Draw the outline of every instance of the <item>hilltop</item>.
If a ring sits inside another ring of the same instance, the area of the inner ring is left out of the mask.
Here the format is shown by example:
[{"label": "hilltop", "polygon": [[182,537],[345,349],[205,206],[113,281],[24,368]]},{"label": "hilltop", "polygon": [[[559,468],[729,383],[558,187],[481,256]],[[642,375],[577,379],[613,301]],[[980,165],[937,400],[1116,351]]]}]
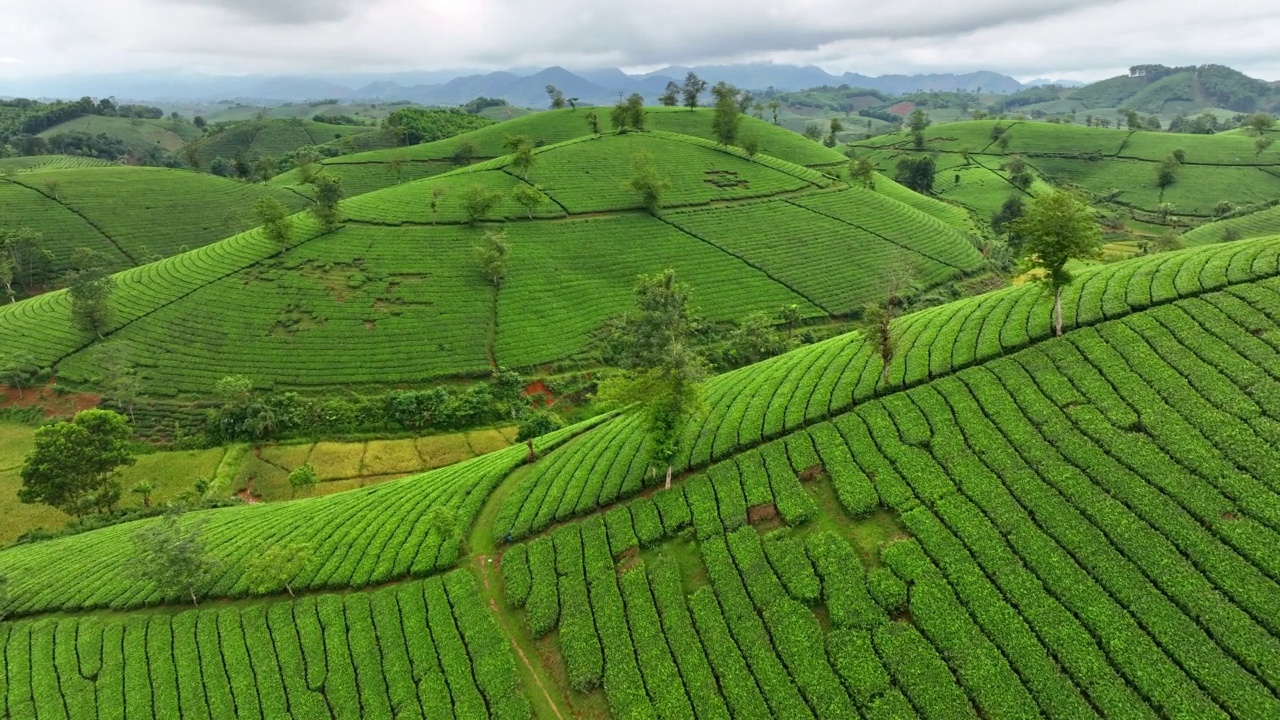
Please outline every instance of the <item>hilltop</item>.
[{"label": "hilltop", "polygon": [[[505,156],[354,197],[344,203],[345,224],[327,233],[301,215],[288,246],[281,248],[255,230],[118,276],[108,342],[136,365],[150,395],[203,396],[225,374],[248,374],[257,387],[319,390],[342,385],[385,386],[488,374],[495,365],[525,370],[560,361],[589,362],[588,346],[605,321],[626,309],[635,276],[672,266],[696,291],[699,310],[711,322],[738,321],[752,311],[772,312],[793,304],[809,319],[847,315],[876,294],[889,274],[909,270],[924,288],[979,270],[983,262],[968,235],[968,216],[951,206],[915,195],[882,177],[875,191],[854,187],[799,164],[668,131],[583,136],[584,122],[573,139],[536,148],[527,177]],[[52,293],[0,310],[0,332],[67,383],[91,382],[104,345],[70,326],[66,294]],[[329,161],[334,170],[383,166],[393,157],[420,158],[407,164],[444,170],[436,159],[465,141],[494,154],[508,132],[528,132],[538,115],[444,141]],[[625,186],[638,155],[646,154],[670,184],[657,215],[645,212],[639,195]],[[510,246],[510,269],[498,290],[480,274],[475,248],[489,230],[502,229]],[[761,122],[762,147],[804,159],[830,158],[822,147]],[[472,224],[463,202],[475,192],[492,195],[498,202]],[[546,200],[528,210],[511,200],[514,187],[539,185]],[[654,113],[678,121],[705,113]]]},{"label": "hilltop", "polygon": [[196,169],[209,169],[216,158],[231,161],[237,159],[252,160],[267,157],[278,159],[282,156],[305,147],[345,140],[350,149],[368,149],[391,146],[394,142],[376,126],[322,123],[309,119],[293,118],[254,120],[232,122],[221,128],[211,128],[212,132],[192,143],[183,150],[183,156],[194,162]]},{"label": "hilltop", "polygon": [[[1051,338],[1047,295],[1024,285],[898,319],[901,350],[882,386],[877,357],[858,334],[845,335],[714,379],[704,408],[683,430],[681,474],[672,489],[652,492],[645,442],[634,414],[598,418],[545,437],[531,466],[518,446],[393,484],[323,498],[199,513],[216,571],[200,592],[235,601],[181,609],[187,599],[133,579],[135,524],[0,551],[0,573],[9,578],[8,621],[0,625],[8,679],[0,692],[11,718],[157,707],[165,717],[260,716],[427,717],[429,708],[452,708],[458,717],[770,718],[1109,717],[1270,718],[1280,711],[1280,584],[1276,557],[1280,420],[1280,237],[1203,247],[1085,270],[1071,288],[1067,335]],[[272,588],[252,590],[246,570],[265,548],[304,543],[309,560]]]}]

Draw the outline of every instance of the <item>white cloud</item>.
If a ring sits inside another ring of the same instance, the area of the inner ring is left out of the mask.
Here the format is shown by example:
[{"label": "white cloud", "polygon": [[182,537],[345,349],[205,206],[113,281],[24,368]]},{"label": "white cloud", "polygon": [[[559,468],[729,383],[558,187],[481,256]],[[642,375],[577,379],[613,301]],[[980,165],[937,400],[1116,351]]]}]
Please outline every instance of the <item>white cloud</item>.
[{"label": "white cloud", "polygon": [[43,74],[88,74],[146,69],[183,69],[234,74],[335,73],[462,67],[563,66],[641,66],[761,60],[818,64],[831,71],[873,74],[990,69],[1023,77],[1046,76],[1088,79],[1106,76],[1135,63],[1194,64],[1218,62],[1268,77],[1280,76],[1280,11],[1272,0],[1242,0],[1214,4],[1175,0],[971,0],[965,3],[941,3],[934,0],[798,0],[780,5],[776,0],[593,0],[112,0],[45,0],[39,3],[7,3],[5,24],[19,31],[8,34],[0,71],[0,94],[4,94],[4,80]]}]

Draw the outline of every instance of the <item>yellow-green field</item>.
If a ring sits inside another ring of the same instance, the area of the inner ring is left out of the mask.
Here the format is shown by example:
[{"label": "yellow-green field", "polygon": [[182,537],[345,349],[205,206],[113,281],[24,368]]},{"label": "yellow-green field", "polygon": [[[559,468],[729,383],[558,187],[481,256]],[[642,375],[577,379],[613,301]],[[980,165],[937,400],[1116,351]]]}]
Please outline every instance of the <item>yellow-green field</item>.
[{"label": "yellow-green field", "polygon": [[[211,481],[209,497],[224,498],[239,495],[257,502],[289,499],[292,495],[287,473],[305,463],[311,463],[321,475],[319,485],[303,494],[320,495],[358,488],[449,465],[510,446],[515,438],[515,427],[505,427],[444,435],[386,440],[281,444],[256,449],[243,444],[202,450],[157,452],[138,456],[136,464],[120,472],[124,493],[121,504],[126,507],[141,506],[142,498],[131,490],[144,480],[153,484],[152,504],[163,504],[193,490],[197,481],[203,478]],[[40,528],[51,530],[64,526],[72,518],[47,506],[22,504],[16,496],[21,485],[20,466],[33,445],[34,427],[12,423],[0,423],[0,546],[7,545],[29,530]]]}]

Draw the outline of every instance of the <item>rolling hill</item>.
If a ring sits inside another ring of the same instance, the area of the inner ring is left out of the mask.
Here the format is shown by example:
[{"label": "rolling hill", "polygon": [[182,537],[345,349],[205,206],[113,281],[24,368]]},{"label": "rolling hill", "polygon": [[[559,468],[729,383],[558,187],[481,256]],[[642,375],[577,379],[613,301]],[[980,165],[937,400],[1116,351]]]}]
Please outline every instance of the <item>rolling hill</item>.
[{"label": "rolling hill", "polygon": [[[526,136],[540,146],[559,143],[589,134],[588,114],[594,113],[602,129],[609,129],[608,108],[581,107],[575,110],[569,109],[535,113],[443,140],[404,147],[343,155],[325,160],[322,164],[330,172],[340,177],[349,195],[363,194],[401,182],[447,172],[462,164],[501,157],[508,153],[505,143],[511,136]],[[760,146],[760,153],[803,166],[822,169],[843,165],[847,160],[841,153],[755,118],[742,116],[742,139],[755,138]],[[710,109],[645,108],[646,129],[679,133],[705,139],[713,139]],[[298,170],[274,178],[271,184],[283,187],[299,182]]]},{"label": "rolling hill", "polygon": [[[932,286],[978,269],[983,261],[966,234],[969,219],[960,209],[913,194],[883,178],[876,192],[846,185],[807,167],[690,136],[657,131],[582,137],[537,148],[527,180],[503,157],[351,198],[344,203],[345,225],[325,234],[302,216],[287,248],[278,247],[254,231],[120,274],[112,300],[113,326],[106,338],[138,365],[150,395],[201,396],[226,374],[246,374],[260,387],[314,389],[345,385],[381,386],[487,374],[495,364],[524,370],[581,356],[605,321],[627,309],[635,276],[673,266],[696,291],[697,307],[711,321],[737,321],[747,314],[796,304],[805,318],[847,314],[875,295],[889,274],[910,271],[921,285]],[[0,310],[0,334],[70,383],[90,381],[103,345],[70,326],[66,294],[52,293]],[[657,216],[644,212],[639,195],[625,186],[636,154],[646,153],[670,183]],[[474,247],[493,229],[502,229],[510,246],[510,269],[498,292],[479,272]],[[501,200],[475,228],[469,225],[462,201],[477,190]],[[541,186],[548,200],[530,211],[510,201],[510,190],[527,182]],[[397,152],[431,152],[426,144]]]},{"label": "rolling hill", "polygon": [[129,118],[94,115],[86,115],[54,126],[39,133],[40,137],[49,138],[60,134],[81,132],[93,135],[103,134],[119,139],[122,143],[136,151],[143,151],[152,148],[165,152],[173,151],[200,137],[202,131],[190,123],[167,119]]},{"label": "rolling hill", "polygon": [[372,147],[386,147],[391,140],[376,127],[360,125],[335,125],[297,118],[286,119],[248,120],[234,123],[223,129],[212,132],[192,143],[191,148],[201,168],[207,169],[216,158],[231,160],[239,157],[247,159],[266,157],[276,158],[303,147],[326,144],[330,142],[348,140],[352,148],[360,147],[364,136],[368,134]]},{"label": "rolling hill", "polygon": [[[1218,204],[1226,200],[1239,210],[1262,209],[1280,195],[1280,151],[1269,149],[1258,153],[1254,137],[1241,134],[1192,135],[1096,128],[1040,122],[971,121],[931,126],[926,132],[925,152],[936,155],[935,193],[989,218],[1010,195],[1025,194],[1010,183],[1003,166],[1012,156],[1020,156],[1041,177],[1076,185],[1142,223],[1161,223],[1161,203],[1170,203],[1174,215],[1184,223],[1202,223],[1214,218]],[[891,172],[899,158],[917,154],[908,133],[897,133],[852,144],[875,161],[882,171]],[[1172,185],[1162,189],[1157,182],[1160,164],[1180,150],[1185,156]]]},{"label": "rolling hill", "polygon": [[45,247],[53,253],[55,270],[67,269],[74,249],[86,247],[102,253],[114,270],[131,267],[200,247],[257,225],[251,207],[258,197],[271,194],[292,209],[300,209],[307,199],[291,190],[242,183],[210,175],[166,168],[107,166],[59,156],[40,156],[18,160],[38,160],[42,163],[16,175],[0,175],[0,229],[10,230],[28,226],[43,232]]},{"label": "rolling hill", "polygon": [[[395,483],[318,499],[201,512],[197,519],[217,568],[201,593],[237,601],[181,609],[188,600],[133,579],[132,524],[0,551],[0,571],[11,583],[0,634],[6,666],[0,693],[7,716],[315,717],[920,718],[1152,717],[1264,719],[1280,712],[1280,536],[1280,238],[1269,237],[1142,258],[1084,271],[1073,287],[1066,335],[1050,337],[1046,295],[1022,286],[900,318],[900,349],[887,385],[878,386],[879,362],[854,333],[713,379],[704,411],[686,425],[681,476],[672,489],[648,493],[647,453],[633,414],[598,418],[541,440],[542,459],[522,468],[524,451],[514,448]],[[275,590],[251,591],[245,572],[258,552],[281,543],[305,543],[310,559]],[[428,509],[452,508],[457,521],[440,525]]]}]

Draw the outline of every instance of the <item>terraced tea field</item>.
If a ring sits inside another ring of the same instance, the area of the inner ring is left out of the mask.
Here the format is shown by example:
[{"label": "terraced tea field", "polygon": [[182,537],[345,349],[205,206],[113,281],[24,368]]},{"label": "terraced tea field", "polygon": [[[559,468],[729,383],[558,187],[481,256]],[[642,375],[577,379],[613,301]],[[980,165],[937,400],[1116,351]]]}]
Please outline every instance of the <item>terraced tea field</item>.
[{"label": "terraced tea field", "polygon": [[153,167],[98,167],[91,165],[69,169],[52,169],[70,165],[77,159],[56,160],[10,178],[0,177],[0,230],[30,227],[43,232],[45,245],[54,255],[57,270],[67,269],[73,250],[83,247],[103,252],[115,269],[127,268],[203,246],[257,225],[251,207],[257,198],[270,194],[294,210],[302,208],[306,199],[293,191],[250,185],[205,174]]},{"label": "terraced tea field", "polygon": [[223,131],[214,133],[193,143],[200,167],[207,169],[213,160],[220,157],[226,160],[232,160],[238,157],[249,158],[272,157],[276,158],[303,147],[323,144],[355,136],[378,132],[378,128],[371,126],[326,124],[307,119],[292,118],[245,121]]},{"label": "terraced tea field", "polygon": [[[686,424],[678,478],[672,489],[649,492],[648,454],[634,414],[599,418],[540,440],[541,459],[527,467],[520,446],[416,477],[340,495],[201,513],[205,541],[219,564],[203,596],[236,600],[195,609],[131,577],[131,525],[0,551],[0,573],[10,580],[0,638],[6,665],[0,697],[8,717],[222,717],[228,709],[242,717],[760,718],[1272,718],[1280,708],[1280,236],[1139,258],[1083,271],[1068,300],[1067,334],[1050,337],[1047,297],[1025,285],[899,318],[900,351],[887,385],[858,334],[842,336],[712,380],[704,411]],[[251,597],[244,576],[247,561],[272,543],[309,543],[311,559],[292,581],[300,596]],[[438,524],[437,506],[454,510],[455,524]]]},{"label": "terraced tea field", "polygon": [[[937,154],[936,192],[944,199],[954,200],[988,219],[1008,197],[1023,193],[1010,183],[1002,165],[1013,155],[1022,156],[1033,171],[1043,177],[1080,186],[1093,195],[1147,214],[1142,220],[1150,222],[1164,202],[1171,205],[1173,214],[1185,221],[1209,222],[1219,202],[1226,201],[1238,207],[1265,209],[1280,193],[1280,151],[1256,151],[1254,138],[1239,134],[1194,135],[1095,128],[1037,122],[973,121],[933,126],[926,131],[926,151]],[[916,153],[908,136],[900,133],[853,143],[884,171],[891,171],[899,158]],[[1179,150],[1185,157],[1173,184],[1163,189],[1157,184],[1158,166]],[[1185,240],[1194,243],[1205,241],[1206,233],[1186,232]]]},{"label": "terraced tea field", "polygon": [[[749,313],[795,305],[809,318],[847,315],[881,292],[887,276],[909,268],[919,283],[929,287],[977,271],[984,263],[969,237],[970,217],[954,206],[916,195],[885,179],[877,192],[853,188],[809,167],[679,134],[657,131],[584,137],[536,149],[527,179],[506,156],[351,198],[343,203],[344,226],[324,234],[301,218],[286,249],[251,232],[118,275],[110,340],[138,366],[150,394],[198,398],[226,374],[246,374],[260,387],[315,389],[346,385],[379,386],[486,375],[495,364],[523,370],[579,356],[608,319],[627,309],[635,276],[673,266],[695,290],[698,310],[712,322],[738,321]],[[92,383],[103,347],[69,325],[66,295],[52,294],[0,310],[0,332],[70,383]],[[647,153],[669,183],[659,214],[644,213],[640,195],[626,186],[636,154]],[[474,247],[499,223],[511,248],[510,267],[498,292],[478,271]],[[540,186],[547,199],[531,210],[516,204],[510,193],[529,182]],[[497,199],[478,224],[470,224],[465,199],[479,191]],[[468,134],[483,140],[494,131],[489,127]]]}]

